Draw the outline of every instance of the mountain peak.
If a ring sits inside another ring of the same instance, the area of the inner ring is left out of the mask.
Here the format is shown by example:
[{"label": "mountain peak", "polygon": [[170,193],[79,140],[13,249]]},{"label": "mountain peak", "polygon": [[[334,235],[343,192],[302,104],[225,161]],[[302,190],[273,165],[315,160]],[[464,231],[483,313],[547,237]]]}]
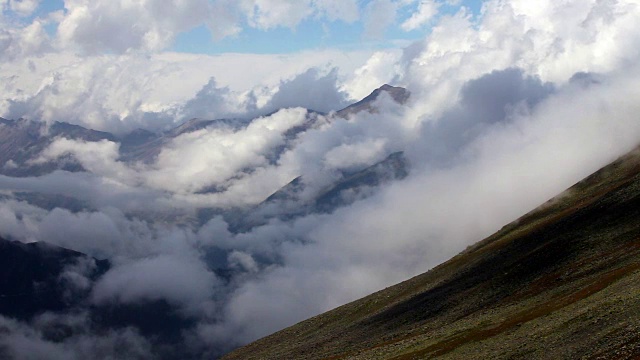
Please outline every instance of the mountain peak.
[{"label": "mountain peak", "polygon": [[361,100],[345,108],[336,112],[337,116],[345,118],[352,114],[364,111],[375,113],[377,110],[374,103],[383,92],[387,93],[396,103],[403,105],[407,102],[410,96],[410,92],[406,88],[392,86],[388,84],[384,84],[378,88]]}]

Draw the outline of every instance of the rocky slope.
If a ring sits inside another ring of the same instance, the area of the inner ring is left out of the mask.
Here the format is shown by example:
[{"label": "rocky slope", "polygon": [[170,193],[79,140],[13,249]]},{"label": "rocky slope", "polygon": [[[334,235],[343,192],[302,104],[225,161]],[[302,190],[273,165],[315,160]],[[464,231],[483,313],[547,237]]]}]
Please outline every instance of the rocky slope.
[{"label": "rocky slope", "polygon": [[424,274],[288,328],[228,354],[224,359],[420,359],[432,358],[455,359],[509,359],[518,358],[541,359],[633,359],[640,357],[640,150],[635,150],[572,187],[565,192],[448,261]]}]

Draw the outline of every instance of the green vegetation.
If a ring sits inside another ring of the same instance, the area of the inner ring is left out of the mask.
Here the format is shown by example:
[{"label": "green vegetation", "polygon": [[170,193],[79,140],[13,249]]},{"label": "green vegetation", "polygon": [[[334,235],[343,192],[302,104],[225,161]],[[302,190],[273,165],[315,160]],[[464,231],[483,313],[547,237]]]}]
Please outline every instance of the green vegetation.
[{"label": "green vegetation", "polygon": [[545,204],[427,273],[310,319],[228,354],[225,359],[419,359],[432,358],[457,359],[632,359],[640,357],[640,151],[636,150],[597,172]]}]

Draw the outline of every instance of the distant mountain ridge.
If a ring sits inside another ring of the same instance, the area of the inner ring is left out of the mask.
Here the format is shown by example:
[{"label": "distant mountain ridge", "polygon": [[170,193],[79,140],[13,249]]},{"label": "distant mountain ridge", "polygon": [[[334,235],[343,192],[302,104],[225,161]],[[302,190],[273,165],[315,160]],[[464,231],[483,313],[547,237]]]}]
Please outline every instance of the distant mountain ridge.
[{"label": "distant mountain ridge", "polygon": [[[192,118],[171,129],[158,133],[142,129],[137,129],[122,136],[117,136],[108,132],[94,130],[63,122],[55,122],[48,126],[42,122],[24,119],[12,120],[0,118],[0,174],[17,177],[38,176],[57,170],[76,171],[85,171],[78,162],[68,158],[59,161],[40,164],[33,164],[28,161],[34,159],[58,137],[91,142],[106,140],[120,144],[120,157],[122,161],[152,163],[165,146],[172,140],[181,135],[214,126],[235,129],[247,126],[252,120],[240,119],[219,119],[211,120]],[[385,84],[360,101],[336,112],[336,116],[343,117],[362,111],[376,111],[374,103],[383,92],[388,93],[397,103],[404,104],[409,97],[409,92],[403,88],[390,86]],[[308,109],[307,120],[302,124],[291,129],[285,133],[285,137],[290,143],[297,135],[317,126],[320,113]]]},{"label": "distant mountain ridge", "polygon": [[358,200],[363,199],[371,195],[378,186],[397,180],[403,180],[409,173],[409,163],[402,151],[393,153],[384,159],[363,169],[345,176],[321,191],[308,200],[304,200],[300,196],[305,190],[304,176],[297,177],[289,183],[271,195],[261,203],[247,211],[229,214],[225,218],[229,224],[231,232],[245,232],[254,227],[266,224],[271,219],[289,220],[313,213],[330,213],[341,207],[347,206]]},{"label": "distant mountain ridge", "polygon": [[61,311],[73,308],[83,302],[87,293],[75,291],[71,294],[66,293],[74,286],[64,286],[62,278],[66,269],[84,261],[88,263],[87,274],[80,274],[94,280],[106,272],[110,266],[109,261],[93,259],[82,253],[48,244],[43,242],[23,243],[0,238],[0,315],[15,317],[26,320],[45,311]]},{"label": "distant mountain ridge", "polygon": [[[27,324],[37,322],[40,316],[77,314],[87,317],[79,328],[56,328],[43,336],[48,341],[58,343],[83,333],[98,333],[133,328],[160,349],[170,349],[156,354],[149,354],[149,358],[172,359],[198,358],[188,352],[183,333],[194,330],[198,320],[180,313],[180,307],[165,300],[143,300],[133,303],[95,303],[91,296],[93,288],[112,267],[109,259],[99,260],[86,254],[47,243],[47,234],[39,234],[38,238],[45,241],[34,243],[23,243],[0,238],[0,315]],[[311,186],[306,181],[312,176],[303,173],[258,204],[239,208],[207,207],[185,210],[178,208],[176,214],[134,209],[130,212],[123,210],[124,215],[144,221],[157,221],[171,225],[195,228],[208,222],[215,216],[222,216],[232,233],[246,232],[272,221],[293,219],[307,215],[329,213],[372,195],[381,187],[406,177],[411,167],[402,150],[388,154],[379,154],[376,160],[346,169],[336,169],[329,182]],[[110,141],[119,145],[119,160],[135,167],[141,163],[152,164],[161,152],[175,139],[204,129],[237,130],[249,125],[252,120],[234,119],[203,120],[191,119],[171,129],[160,133],[138,129],[122,136],[61,122],[50,124],[24,119],[10,120],[0,118],[0,175],[7,184],[20,184],[24,177],[38,177],[60,170],[72,172],[87,172],[73,155],[46,162],[37,161],[48,147],[59,138],[88,142]],[[75,197],[73,190],[62,193],[35,190],[27,186],[8,185],[0,194],[0,201],[28,204],[43,214],[62,209],[77,215],[102,211],[86,197]],[[348,118],[337,118],[336,113],[324,114],[309,110],[301,122],[282,133],[277,145],[261,155],[272,165],[276,165],[286,151],[294,147],[307,131],[321,128],[332,121],[353,121]],[[207,268],[223,282],[233,283],[235,276],[243,276],[242,270],[229,263],[228,256],[232,250],[211,246],[202,251]],[[357,108],[349,108],[346,112],[375,111],[375,102],[383,91],[399,91],[385,85],[360,102]],[[224,190],[213,185],[199,190],[196,194],[206,194]],[[255,261],[262,266],[272,260],[256,257]],[[72,279],[86,279],[83,286],[76,286]],[[311,191],[311,197],[299,197],[305,191]],[[1,346],[0,358],[9,357]],[[0,335],[4,331],[0,323]]]},{"label": "distant mountain ridge", "polygon": [[410,93],[407,89],[400,87],[396,87],[386,84],[385,84],[379,88],[374,90],[371,94],[359,101],[336,112],[336,115],[340,117],[347,117],[350,115],[363,111],[376,112],[377,110],[373,104],[378,99],[381,94],[386,93],[397,103],[402,105],[406,104],[410,97]]},{"label": "distant mountain ridge", "polygon": [[[148,354],[150,358],[169,359],[186,358],[187,353],[182,342],[181,330],[193,325],[193,320],[184,319],[176,314],[176,308],[165,301],[143,301],[137,304],[119,305],[93,305],[89,298],[93,284],[111,268],[111,262],[107,260],[99,260],[82,253],[43,242],[24,243],[17,241],[11,241],[0,237],[0,315],[28,322],[47,312],[61,314],[88,311],[90,331],[100,332],[131,327],[165,345],[172,344],[172,349],[178,353]],[[42,335],[49,340],[57,342],[78,334],[76,329],[62,327],[49,329],[49,333]],[[78,276],[85,277],[89,280],[90,287],[77,286],[74,281]],[[3,353],[4,348],[0,347],[0,358],[12,358]],[[4,330],[0,326],[0,333]]]},{"label": "distant mountain ridge", "polygon": [[[37,177],[59,170],[81,172],[87,170],[72,156],[65,156],[45,162],[32,162],[58,138],[91,142],[107,140],[119,144],[119,160],[128,163],[142,162],[151,165],[166,146],[179,136],[209,128],[216,128],[234,131],[249,125],[252,120],[240,119],[227,119],[207,120],[194,118],[166,131],[158,133],[142,129],[138,129],[122,136],[61,122],[56,122],[47,127],[44,123],[25,119],[9,120],[0,118],[0,175],[15,177]],[[285,201],[282,197],[297,183],[300,191],[305,187],[305,174],[300,174],[293,184],[287,185],[258,205],[247,209],[231,209],[203,208],[198,211],[197,223],[205,223],[215,216],[223,214],[232,231],[247,231],[256,226],[263,225],[273,219],[290,219],[312,213],[328,213],[371,195],[378,186],[404,178],[409,171],[408,164],[401,150],[383,159],[341,175],[334,183],[328,184],[309,200],[291,197]],[[295,144],[299,136],[312,129],[318,128],[338,118],[344,119],[359,112],[376,112],[376,102],[383,93],[387,93],[392,100],[400,104],[405,104],[410,95],[407,90],[385,84],[360,101],[332,114],[322,114],[308,109],[304,122],[283,132],[284,142],[263,155],[272,164],[276,164],[281,155]],[[15,198],[46,209],[59,207],[75,211],[89,208],[82,201],[54,194],[46,194],[24,191],[13,194]],[[196,193],[201,194],[221,192],[225,189],[214,185],[201,189]]]}]

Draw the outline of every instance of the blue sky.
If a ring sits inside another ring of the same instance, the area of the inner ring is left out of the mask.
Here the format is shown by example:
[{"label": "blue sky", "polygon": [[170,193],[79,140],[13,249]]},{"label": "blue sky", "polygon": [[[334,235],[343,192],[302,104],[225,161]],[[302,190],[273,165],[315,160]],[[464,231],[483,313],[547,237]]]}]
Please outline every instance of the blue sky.
[{"label": "blue sky", "polygon": [[[336,48],[354,49],[359,48],[380,48],[397,47],[398,41],[411,41],[422,39],[430,30],[429,26],[410,31],[405,31],[400,28],[399,24],[410,17],[416,9],[417,4],[399,10],[396,23],[388,28],[384,33],[384,37],[379,39],[367,39],[364,35],[364,25],[362,21],[348,23],[341,21],[326,21],[322,19],[308,19],[302,22],[294,29],[283,27],[267,30],[260,30],[246,26],[240,34],[216,41],[212,39],[210,33],[204,25],[178,35],[172,49],[179,52],[215,54],[228,52],[249,53],[288,53],[313,49]],[[479,14],[483,0],[466,0],[455,6],[445,4],[441,7],[439,16],[455,14],[463,5],[474,15]],[[360,1],[361,11],[371,1]]]},{"label": "blue sky", "polygon": [[[250,25],[247,18],[236,19],[242,30],[238,33],[215,41],[205,22],[196,23],[195,27],[175,32],[171,43],[166,46],[163,50],[201,54],[242,53],[289,53],[320,49],[380,49],[392,47],[423,38],[430,31],[430,27],[438,17],[454,14],[464,5],[474,16],[479,13],[483,0],[466,0],[462,1],[448,0],[357,0],[359,19],[352,22],[331,18],[317,14],[306,17],[293,28],[283,24],[272,26],[265,30]],[[375,1],[381,2],[385,1],[397,4],[398,11],[393,22],[381,32],[381,36],[371,37],[366,36],[365,23],[367,8]],[[401,24],[411,17],[421,3],[428,1],[440,3],[439,14],[418,28],[408,31],[401,28]],[[51,13],[65,8],[63,0],[40,1],[37,9],[29,16],[20,18],[5,9],[5,14],[27,24],[39,17],[44,18]],[[50,35],[56,35],[57,23],[51,22],[44,27]],[[102,16],[95,13],[91,16]],[[294,2],[299,0],[289,0]]]}]

